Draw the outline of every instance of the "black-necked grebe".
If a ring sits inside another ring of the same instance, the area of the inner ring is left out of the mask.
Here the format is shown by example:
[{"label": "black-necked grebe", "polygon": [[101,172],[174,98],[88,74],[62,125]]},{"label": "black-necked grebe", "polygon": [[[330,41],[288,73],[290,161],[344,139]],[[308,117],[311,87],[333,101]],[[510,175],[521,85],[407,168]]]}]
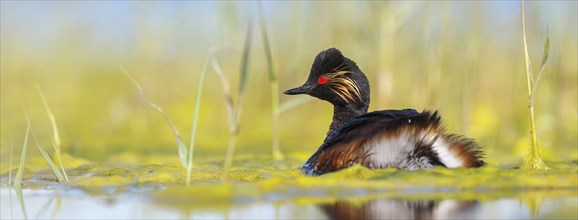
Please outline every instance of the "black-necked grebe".
[{"label": "black-necked grebe", "polygon": [[367,113],[370,100],[369,82],[355,62],[343,56],[341,52],[333,47],[319,53],[314,60],[309,76],[304,85],[283,92],[288,95],[307,94],[332,103],[334,107],[333,120],[323,144],[319,148],[307,161],[301,170],[308,175],[319,175],[339,170],[353,165],[358,164],[374,169],[390,167],[411,170],[432,168],[437,165],[450,168],[463,167],[479,167],[485,165],[480,148],[474,140],[453,134],[446,134],[438,112],[424,111],[420,113],[413,109],[376,111]]}]

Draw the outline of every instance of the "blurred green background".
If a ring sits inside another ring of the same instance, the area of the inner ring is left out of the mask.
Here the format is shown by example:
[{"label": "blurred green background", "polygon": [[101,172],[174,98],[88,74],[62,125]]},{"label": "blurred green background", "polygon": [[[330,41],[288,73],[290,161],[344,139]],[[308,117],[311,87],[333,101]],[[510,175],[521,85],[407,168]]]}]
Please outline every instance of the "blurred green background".
[{"label": "blurred green background", "polygon": [[[41,1],[37,2],[1,1],[1,131],[1,158],[6,160],[12,143],[17,156],[24,137],[26,123],[21,104],[29,111],[35,133],[43,144],[50,147],[49,124],[35,85],[42,87],[59,127],[65,153],[99,162],[126,153],[135,153],[144,157],[152,155],[175,155],[175,161],[158,161],[178,164],[174,136],[160,114],[141,101],[135,88],[118,67],[123,66],[143,87],[146,97],[164,108],[188,142],[197,82],[210,46],[220,48],[213,58],[218,60],[236,93],[243,45],[250,19],[257,24],[258,2],[173,2]],[[372,90],[370,110],[402,108],[437,109],[441,111],[449,132],[464,134],[477,140],[486,152],[489,163],[499,164],[518,163],[524,155],[529,142],[529,123],[519,1],[485,1],[321,2],[262,2],[281,92],[305,82],[315,55],[322,50],[335,46],[357,63],[369,78]],[[550,55],[536,102],[537,133],[545,160],[578,160],[578,95],[577,1],[530,1],[525,3],[529,52],[537,73],[548,29],[551,41]],[[241,120],[241,130],[236,154],[269,156],[271,152],[271,94],[263,43],[258,25],[254,25],[248,87]],[[332,108],[329,103],[312,100],[283,112],[280,119],[281,150],[287,155],[306,159],[322,143],[332,117]],[[227,115],[221,84],[213,69],[209,67],[203,92],[195,158],[224,155],[229,135]],[[282,105],[299,97],[279,95]]]}]

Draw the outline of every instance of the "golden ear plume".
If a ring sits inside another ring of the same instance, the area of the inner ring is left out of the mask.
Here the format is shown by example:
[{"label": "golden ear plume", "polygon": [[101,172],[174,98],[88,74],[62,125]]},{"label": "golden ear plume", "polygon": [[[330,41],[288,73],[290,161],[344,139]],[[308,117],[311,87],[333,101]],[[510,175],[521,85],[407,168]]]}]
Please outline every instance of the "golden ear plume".
[{"label": "golden ear plume", "polygon": [[353,73],[349,71],[335,71],[337,72],[329,73],[325,74],[328,80],[327,84],[332,91],[338,95],[341,99],[347,103],[354,102],[356,98],[361,100],[360,92],[359,88],[356,82],[352,79],[346,76],[347,75]]}]

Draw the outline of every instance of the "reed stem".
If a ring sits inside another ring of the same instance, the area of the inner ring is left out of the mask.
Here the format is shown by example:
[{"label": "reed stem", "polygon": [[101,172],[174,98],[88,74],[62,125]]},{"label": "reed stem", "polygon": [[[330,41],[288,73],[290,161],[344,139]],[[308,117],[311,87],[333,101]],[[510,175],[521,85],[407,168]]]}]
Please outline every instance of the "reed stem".
[{"label": "reed stem", "polygon": [[225,157],[225,160],[223,165],[224,169],[223,167],[225,173],[228,172],[232,165],[233,157],[238,135],[236,134],[232,134],[229,140]]},{"label": "reed stem", "polygon": [[549,43],[549,37],[547,37],[540,69],[539,75],[537,79],[534,79],[534,75],[532,70],[532,66],[528,50],[526,35],[525,21],[524,8],[524,2],[525,1],[521,0],[521,14],[522,30],[524,49],[526,69],[527,82],[529,99],[528,104],[530,120],[530,145],[528,148],[528,152],[521,165],[521,169],[544,170],[549,169],[545,164],[541,158],[537,141],[535,117],[534,108],[534,102],[537,91],[537,87],[541,78],[543,70],[544,65],[546,62],[548,57]]}]

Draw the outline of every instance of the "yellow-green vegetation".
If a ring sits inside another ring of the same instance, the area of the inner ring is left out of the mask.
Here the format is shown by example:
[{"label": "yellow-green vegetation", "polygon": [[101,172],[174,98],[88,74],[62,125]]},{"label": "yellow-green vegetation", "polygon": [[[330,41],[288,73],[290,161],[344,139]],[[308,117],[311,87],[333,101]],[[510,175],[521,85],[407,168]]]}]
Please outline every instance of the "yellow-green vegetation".
[{"label": "yellow-green vegetation", "polygon": [[[49,188],[53,186],[84,190],[96,195],[112,193],[143,191],[157,204],[216,207],[242,201],[292,201],[296,203],[328,203],[354,195],[361,196],[359,204],[383,194],[386,198],[490,200],[506,196],[523,197],[531,210],[537,210],[541,196],[575,195],[578,187],[578,97],[578,43],[576,2],[526,2],[527,17],[520,29],[517,2],[428,2],[381,1],[324,3],[320,2],[249,2],[173,3],[170,7],[158,2],[110,3],[45,2],[40,5],[31,2],[1,1],[0,102],[0,170],[2,185],[17,188]],[[307,97],[289,97],[278,94],[280,90],[302,84],[317,52],[335,46],[355,61],[369,78],[372,93],[370,110],[411,108],[441,110],[448,132],[463,134],[479,141],[489,166],[477,169],[444,169],[408,171],[394,169],[372,170],[357,166],[319,177],[304,176],[297,170],[323,141],[331,118],[332,110],[329,104]],[[11,136],[23,141],[19,166],[14,173],[11,162]],[[37,143],[38,151],[27,150],[29,138],[39,143],[52,143],[56,153],[48,166],[48,153]],[[529,54],[537,54],[544,48],[544,54],[538,74],[534,76]],[[254,30],[246,24],[258,14],[260,34],[251,35]],[[190,146],[186,145],[178,130],[191,127]],[[30,105],[29,120],[24,120],[20,103]],[[540,168],[541,157],[549,165],[549,170],[517,169],[529,167]],[[118,66],[136,84],[139,94],[120,72]],[[58,169],[69,182],[59,183]],[[25,214],[22,192],[16,189]],[[531,117],[528,121],[528,103]]]},{"label": "yellow-green vegetation", "polygon": [[[434,199],[489,200],[514,193],[546,191],[544,193],[568,192],[576,194],[578,166],[578,162],[550,162],[551,169],[547,171],[521,170],[510,166],[502,167],[490,166],[477,169],[458,169],[436,168],[431,170],[409,171],[394,169],[370,170],[361,166],[354,166],[341,171],[317,177],[304,176],[296,169],[301,164],[297,158],[288,158],[284,161],[271,162],[267,157],[256,158],[250,155],[240,155],[230,171],[226,172],[214,165],[216,158],[207,158],[197,162],[192,172],[191,187],[183,187],[187,170],[177,163],[160,165],[153,164],[111,165],[92,163],[69,169],[70,181],[67,185],[82,189],[94,194],[101,194],[123,192],[131,188],[152,191],[151,197],[168,205],[197,206],[224,206],[235,202],[237,198],[245,198],[254,201],[259,201],[270,195],[277,195],[277,200],[313,203],[325,202],[353,195],[370,197],[385,194],[389,197],[395,197],[407,199]],[[38,187],[49,185],[54,181],[44,167],[37,170],[29,170],[23,181],[28,181],[31,186]],[[32,160],[42,160],[37,157]]]}]

